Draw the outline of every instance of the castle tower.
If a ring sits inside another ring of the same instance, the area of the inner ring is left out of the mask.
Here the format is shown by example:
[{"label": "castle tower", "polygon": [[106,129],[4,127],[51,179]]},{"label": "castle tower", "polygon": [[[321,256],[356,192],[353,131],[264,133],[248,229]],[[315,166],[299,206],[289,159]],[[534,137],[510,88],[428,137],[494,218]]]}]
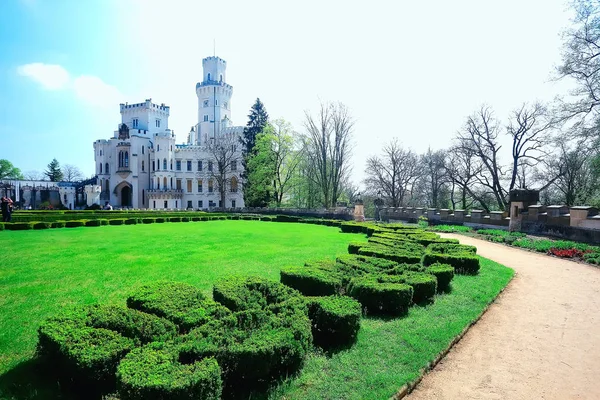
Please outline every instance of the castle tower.
[{"label": "castle tower", "polygon": [[195,144],[200,145],[205,145],[207,140],[214,137],[224,128],[230,126],[231,116],[231,106],[230,102],[233,90],[232,86],[226,83],[226,61],[218,57],[208,57],[203,59],[203,81],[196,84],[196,92],[198,99],[198,123],[195,138]]}]

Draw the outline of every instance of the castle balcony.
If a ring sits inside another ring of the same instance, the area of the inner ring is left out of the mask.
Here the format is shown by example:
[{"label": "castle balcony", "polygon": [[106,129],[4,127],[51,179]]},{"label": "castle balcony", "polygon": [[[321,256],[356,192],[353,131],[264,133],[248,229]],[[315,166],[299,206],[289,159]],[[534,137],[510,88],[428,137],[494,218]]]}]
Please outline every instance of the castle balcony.
[{"label": "castle balcony", "polygon": [[205,81],[197,83],[196,88],[208,86],[220,86],[232,89],[232,86],[226,83],[221,81],[211,80],[205,80]]}]

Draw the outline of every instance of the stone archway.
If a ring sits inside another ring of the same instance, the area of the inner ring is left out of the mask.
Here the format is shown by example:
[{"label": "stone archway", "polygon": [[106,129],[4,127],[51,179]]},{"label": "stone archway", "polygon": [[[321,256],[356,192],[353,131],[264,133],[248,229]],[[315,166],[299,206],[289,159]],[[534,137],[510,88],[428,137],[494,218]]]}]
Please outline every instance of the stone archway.
[{"label": "stone archway", "polygon": [[133,188],[132,184],[126,181],[121,181],[114,189],[114,193],[118,200],[114,203],[116,203],[122,207],[133,207],[132,201],[133,196]]}]

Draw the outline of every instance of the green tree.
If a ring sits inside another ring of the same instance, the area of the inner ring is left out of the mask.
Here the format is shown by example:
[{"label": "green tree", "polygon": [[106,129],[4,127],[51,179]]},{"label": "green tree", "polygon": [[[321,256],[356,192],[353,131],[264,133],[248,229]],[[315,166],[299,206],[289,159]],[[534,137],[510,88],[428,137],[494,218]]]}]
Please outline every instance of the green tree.
[{"label": "green tree", "polygon": [[273,198],[274,189],[273,185],[275,178],[276,155],[273,150],[273,129],[270,125],[266,125],[263,133],[259,133],[255,139],[255,144],[251,153],[247,160],[247,172],[246,184],[244,190],[244,194],[246,205],[250,207],[267,207]]},{"label": "green tree", "polygon": [[264,105],[258,97],[250,110],[249,119],[247,125],[244,130],[241,140],[243,146],[242,153],[242,163],[245,171],[241,174],[244,181],[244,197],[246,206],[258,206],[254,201],[255,199],[259,203],[268,203],[269,198],[259,199],[247,197],[246,193],[253,193],[253,197],[258,191],[253,191],[251,187],[252,183],[249,179],[252,166],[249,166],[249,160],[252,156],[254,147],[255,147],[257,135],[261,133],[268,123],[268,114]]},{"label": "green tree", "polygon": [[22,173],[21,173],[20,169],[15,167],[11,162],[5,159],[0,159],[0,179],[23,179]]},{"label": "green tree", "polygon": [[49,178],[50,181],[55,182],[61,181],[63,178],[63,173],[60,167],[60,165],[58,161],[57,161],[55,157],[48,165],[48,169],[43,173]]},{"label": "green tree", "polygon": [[273,194],[277,207],[280,207],[284,197],[288,194],[293,184],[293,177],[301,161],[302,155],[300,151],[296,150],[296,144],[299,142],[297,133],[294,132],[291,124],[283,119],[278,119],[273,122],[272,129],[269,130],[268,135],[270,138],[272,152],[274,160],[274,171]]}]

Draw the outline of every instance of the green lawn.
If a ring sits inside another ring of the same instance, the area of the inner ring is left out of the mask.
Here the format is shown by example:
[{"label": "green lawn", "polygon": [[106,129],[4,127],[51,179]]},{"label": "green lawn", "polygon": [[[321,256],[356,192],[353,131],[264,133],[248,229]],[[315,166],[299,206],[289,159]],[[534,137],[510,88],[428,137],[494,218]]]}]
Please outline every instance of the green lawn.
[{"label": "green lawn", "polygon": [[[42,320],[68,305],[101,302],[123,303],[133,287],[159,279],[170,279],[194,284],[210,295],[213,282],[231,274],[257,275],[279,280],[279,268],[288,265],[298,265],[311,258],[332,258],[345,252],[349,241],[366,240],[363,235],[341,234],[337,228],[305,224],[244,221],[213,221],[194,223],[174,223],[33,231],[0,232],[0,244],[3,250],[0,261],[0,398],[58,399],[57,383],[45,381],[32,360],[37,339],[36,330]],[[434,304],[425,308],[412,308],[406,318],[387,320],[363,318],[357,345],[334,355],[311,354],[299,375],[282,384],[270,394],[275,398],[337,399],[348,398],[389,398],[400,386],[416,377],[419,370],[437,355],[469,322],[473,320],[510,280],[512,270],[484,259],[480,275],[475,277],[459,276],[454,279],[452,294],[438,296]]]}]

